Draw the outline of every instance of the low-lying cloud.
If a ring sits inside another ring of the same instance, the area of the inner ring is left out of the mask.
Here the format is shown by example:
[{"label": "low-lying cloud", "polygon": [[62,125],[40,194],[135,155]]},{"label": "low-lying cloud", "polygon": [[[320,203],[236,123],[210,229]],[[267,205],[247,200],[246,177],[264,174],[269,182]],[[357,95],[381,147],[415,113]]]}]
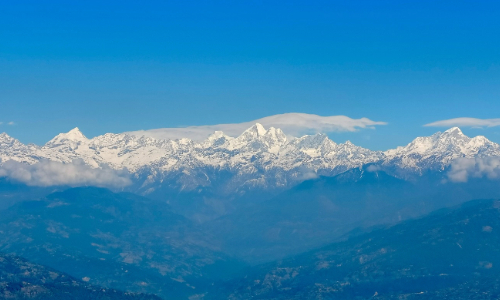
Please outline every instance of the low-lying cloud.
[{"label": "low-lying cloud", "polygon": [[31,186],[53,186],[66,185],[74,187],[77,186],[93,186],[115,188],[120,188],[131,184],[131,181],[126,171],[118,171],[105,166],[98,168],[92,168],[84,163],[80,158],[70,163],[63,163],[46,160],[41,161],[35,164],[31,165],[11,160],[4,162],[0,167],[0,177],[7,177],[13,180],[21,182]]},{"label": "low-lying cloud", "polygon": [[198,126],[193,126],[181,128],[166,128],[128,132],[130,134],[141,136],[148,136],[160,139],[173,139],[188,138],[197,141],[201,141],[205,139],[216,131],[222,131],[226,134],[234,137],[238,136],[250,127],[256,123],[260,123],[266,128],[273,127],[282,129],[285,134],[293,136],[299,136],[307,134],[338,132],[351,132],[368,128],[372,129],[379,125],[386,125],[386,122],[373,121],[367,118],[353,119],[346,116],[320,116],[312,114],[298,113],[285,113],[271,116],[243,123],[225,124]]},{"label": "low-lying cloud", "polygon": [[463,117],[461,118],[457,118],[438,121],[423,125],[429,127],[452,127],[456,126],[463,127],[474,127],[478,128],[483,127],[491,127],[500,126],[500,118],[492,119],[483,119]]},{"label": "low-lying cloud", "polygon": [[467,182],[471,178],[481,178],[485,177],[489,179],[500,179],[500,157],[486,157],[484,158],[459,158],[452,162],[450,171],[447,174],[448,179],[453,182]]}]

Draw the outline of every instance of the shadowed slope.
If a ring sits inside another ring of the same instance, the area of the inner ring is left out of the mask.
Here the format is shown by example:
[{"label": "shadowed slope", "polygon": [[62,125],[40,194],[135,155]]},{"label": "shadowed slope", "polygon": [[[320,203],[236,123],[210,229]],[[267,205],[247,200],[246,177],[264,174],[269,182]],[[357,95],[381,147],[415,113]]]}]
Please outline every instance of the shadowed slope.
[{"label": "shadowed slope", "polygon": [[91,285],[68,275],[44,266],[32,263],[19,257],[0,253],[0,298],[5,299],[19,300],[24,299],[41,300],[45,299],[86,300],[156,300],[160,300],[160,298],[152,295],[126,293],[119,291]]},{"label": "shadowed slope", "polygon": [[260,266],[239,280],[229,282],[225,297],[220,294],[214,298],[245,299],[439,299],[497,299],[500,295],[500,227],[500,202],[491,200],[471,201],[458,208],[442,210],[420,219],[407,221],[386,229],[381,229],[332,245],[278,262]]}]

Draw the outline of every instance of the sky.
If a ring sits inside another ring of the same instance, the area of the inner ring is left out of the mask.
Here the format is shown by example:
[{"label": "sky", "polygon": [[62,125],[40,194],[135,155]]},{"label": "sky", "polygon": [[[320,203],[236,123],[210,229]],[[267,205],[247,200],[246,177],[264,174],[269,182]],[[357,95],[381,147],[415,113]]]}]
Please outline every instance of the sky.
[{"label": "sky", "polygon": [[[376,150],[383,150],[406,144],[416,137],[445,130],[454,124],[444,121],[455,118],[498,119],[500,113],[500,1],[198,1],[4,1],[0,10],[0,130],[26,143],[43,144],[57,134],[78,127],[89,137],[111,132],[115,133],[159,128],[242,123],[284,113],[303,113],[324,116],[344,116],[387,123],[354,131],[328,132],[335,142],[349,140],[358,145]],[[500,142],[500,122],[483,121],[478,123],[464,123],[462,130],[470,136],[483,135],[496,142]],[[436,127],[423,125],[435,123]]]}]

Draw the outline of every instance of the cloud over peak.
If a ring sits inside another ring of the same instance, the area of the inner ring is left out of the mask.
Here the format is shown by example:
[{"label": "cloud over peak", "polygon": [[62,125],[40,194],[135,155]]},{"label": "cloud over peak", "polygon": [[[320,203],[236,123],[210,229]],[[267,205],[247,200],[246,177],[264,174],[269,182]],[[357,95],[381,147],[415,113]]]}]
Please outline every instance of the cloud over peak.
[{"label": "cloud over peak", "polygon": [[452,127],[456,126],[463,127],[491,127],[500,126],[500,118],[490,119],[481,119],[475,118],[463,117],[461,118],[456,118],[438,121],[426,124],[423,126],[430,127]]},{"label": "cloud over peak", "polygon": [[349,117],[340,115],[336,116],[320,116],[312,114],[298,113],[286,113],[266,117],[248,122],[239,123],[197,126],[193,126],[181,128],[166,128],[128,132],[137,135],[144,135],[161,139],[171,139],[188,138],[197,141],[203,140],[216,131],[221,131],[230,136],[237,136],[256,123],[261,123],[265,128],[273,127],[282,129],[285,134],[294,136],[298,136],[306,134],[337,132],[351,132],[368,128],[372,129],[379,125],[386,125],[386,122],[374,121],[367,118],[353,119]]}]

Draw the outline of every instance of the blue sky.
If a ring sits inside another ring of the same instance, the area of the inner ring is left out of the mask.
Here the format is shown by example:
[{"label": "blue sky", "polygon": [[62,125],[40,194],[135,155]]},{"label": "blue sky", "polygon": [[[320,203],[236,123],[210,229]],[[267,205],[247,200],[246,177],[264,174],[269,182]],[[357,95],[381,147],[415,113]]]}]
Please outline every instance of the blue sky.
[{"label": "blue sky", "polygon": [[[44,143],[56,134],[77,126],[89,137],[105,133],[157,128],[244,122],[280,113],[297,112],[326,116],[339,115],[388,122],[386,126],[345,133],[330,133],[331,138],[339,143],[348,139],[356,144],[374,149],[385,149],[405,144],[418,135],[428,135],[447,128],[422,127],[428,123],[457,117],[500,118],[500,3],[496,1],[323,1],[254,1],[247,3],[240,1],[83,1],[10,1],[2,4],[0,12],[0,105],[0,129],[24,142]],[[500,143],[500,126],[485,129],[463,128],[465,133],[471,135],[482,134]]]}]

